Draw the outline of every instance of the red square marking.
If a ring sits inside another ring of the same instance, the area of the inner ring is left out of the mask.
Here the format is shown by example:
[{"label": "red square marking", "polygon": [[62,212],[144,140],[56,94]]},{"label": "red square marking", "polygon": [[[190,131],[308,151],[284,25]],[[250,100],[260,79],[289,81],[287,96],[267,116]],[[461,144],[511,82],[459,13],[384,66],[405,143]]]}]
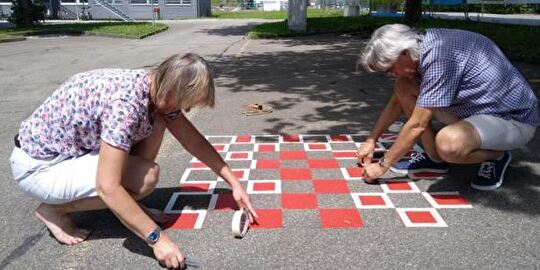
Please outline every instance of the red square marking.
[{"label": "red square marking", "polygon": [[225,193],[223,194],[218,194],[218,197],[215,208],[217,210],[238,210],[239,208],[231,193]]},{"label": "red square marking", "polygon": [[290,135],[287,134],[283,135],[283,141],[286,142],[300,142],[300,138],[299,135]]},{"label": "red square marking", "polygon": [[308,169],[289,168],[285,169],[281,169],[280,172],[280,176],[282,180],[311,180],[312,178],[311,171],[312,170]]},{"label": "red square marking", "polygon": [[353,228],[362,227],[363,223],[358,210],[354,209],[320,209],[320,215],[323,228]]},{"label": "red square marking", "polygon": [[283,160],[296,160],[307,159],[306,154],[304,151],[284,151],[280,152],[280,159]]},{"label": "red square marking", "polygon": [[256,168],[259,169],[275,169],[280,167],[280,161],[278,160],[257,160],[256,163]]},{"label": "red square marking", "polygon": [[313,209],[317,208],[317,198],[315,194],[307,193],[288,193],[286,194],[282,194],[281,199],[282,197],[282,207],[285,209]]},{"label": "red square marking", "polygon": [[263,228],[267,229],[274,228],[281,228],[283,227],[282,223],[282,210],[280,209],[256,209],[257,215],[258,213],[257,223],[253,224],[250,225],[250,228],[255,229],[259,229]]},{"label": "red square marking", "polygon": [[201,162],[193,162],[195,163],[191,163],[191,167],[194,168],[207,168],[209,167],[205,164]]},{"label": "red square marking", "polygon": [[214,148],[218,151],[224,151],[225,147],[225,145],[221,144],[217,144],[219,145],[213,145]]},{"label": "red square marking", "polygon": [[244,171],[242,170],[233,170],[235,169],[232,170],[234,175],[238,178],[239,178],[239,179],[244,177]]},{"label": "red square marking", "polygon": [[350,177],[362,177],[362,170],[364,169],[360,168],[347,168],[347,171]]},{"label": "red square marking", "polygon": [[335,152],[333,153],[335,158],[355,158],[357,157],[356,152],[352,151],[350,151],[345,152]]},{"label": "red square marking", "polygon": [[235,141],[237,143],[247,143],[251,142],[251,136],[238,136]]},{"label": "red square marking", "polygon": [[340,141],[349,141],[347,137],[344,135],[331,135],[331,141],[335,142]]},{"label": "red square marking", "polygon": [[314,180],[313,183],[314,185],[314,189],[316,193],[349,193],[348,183],[344,180]]},{"label": "red square marking", "polygon": [[412,223],[436,223],[436,221],[432,214],[428,211],[404,211],[411,222]]},{"label": "red square marking", "polygon": [[312,168],[339,168],[339,165],[336,160],[332,159],[327,159],[329,160],[308,160],[309,167]]},{"label": "red square marking", "polygon": [[325,144],[315,143],[311,143],[309,144],[308,145],[308,149],[313,150],[323,150],[327,149],[327,148]]},{"label": "red square marking", "polygon": [[178,214],[173,216],[174,223],[173,221],[172,225],[168,228],[175,229],[194,229],[197,220],[200,214],[196,213],[181,213],[183,214]]},{"label": "red square marking", "polygon": [[430,194],[437,203],[437,204],[442,205],[468,205],[469,203],[465,198],[458,194]]},{"label": "red square marking", "polygon": [[388,189],[394,191],[398,191],[408,190],[406,191],[412,190],[412,189],[408,182],[404,181],[398,181],[396,182],[387,182]]},{"label": "red square marking", "polygon": [[386,203],[383,198],[379,195],[360,195],[359,198],[362,205],[367,206],[382,206],[386,205]]},{"label": "red square marking", "polygon": [[209,183],[185,183],[181,185],[181,192],[208,192],[210,185]]},{"label": "red square marking", "polygon": [[230,158],[231,159],[247,159],[248,157],[248,153],[231,153]]},{"label": "red square marking", "polygon": [[261,144],[260,146],[259,144],[258,151],[261,152],[275,152],[275,145],[271,144]]},{"label": "red square marking", "polygon": [[255,182],[253,184],[253,190],[256,191],[274,191],[276,187],[274,182],[265,182],[261,183]]}]

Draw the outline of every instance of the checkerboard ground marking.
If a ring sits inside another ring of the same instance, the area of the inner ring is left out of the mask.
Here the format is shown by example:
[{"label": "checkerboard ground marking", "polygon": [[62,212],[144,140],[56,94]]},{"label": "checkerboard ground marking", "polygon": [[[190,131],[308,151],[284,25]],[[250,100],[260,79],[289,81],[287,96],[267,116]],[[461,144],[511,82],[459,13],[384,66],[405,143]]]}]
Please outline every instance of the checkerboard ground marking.
[{"label": "checkerboard ground marking", "polygon": [[198,210],[174,210],[173,208],[177,200],[180,195],[209,195],[211,196],[207,210],[202,210],[204,211],[211,210],[215,209],[216,201],[217,203],[218,194],[212,194],[214,193],[209,194],[203,193],[199,194],[195,194],[192,192],[183,192],[179,191],[181,192],[174,192],[168,202],[164,210],[164,213],[181,213],[187,211],[200,211]]},{"label": "checkerboard ground marking", "polygon": [[[412,180],[408,179],[380,179],[379,182],[381,187],[385,193],[419,193],[421,192],[414,182]],[[393,189],[391,187],[393,183],[405,183],[408,187],[408,189],[403,189],[399,188]]]},{"label": "checkerboard ground marking", "polygon": [[[436,209],[432,208],[396,208],[397,211],[402,221],[406,227],[448,227],[446,223],[437,211]],[[420,213],[430,212],[429,213],[433,219],[434,219],[435,223],[420,222],[413,223],[407,214],[408,213]]]},{"label": "checkerboard ground marking", "polygon": [[[186,194],[197,195],[208,195],[213,194],[215,188],[218,182],[214,181],[187,181],[189,182],[185,182],[181,183],[180,188],[181,192]],[[205,191],[182,191],[182,189],[183,189],[190,186],[196,187],[198,185],[202,185],[208,185],[208,189]]]},{"label": "checkerboard ground marking", "polygon": [[[270,142],[256,142],[256,137],[265,137],[276,138],[281,143],[302,143],[305,151],[330,151],[333,153],[347,153],[340,157],[334,156],[335,159],[354,159],[354,156],[347,157],[348,154],[356,152],[353,150],[336,150],[332,151],[330,143],[349,143],[354,142],[357,147],[359,143],[354,141],[352,136],[362,136],[362,134],[346,135],[336,135],[334,141],[331,135],[324,135],[310,134],[307,136],[325,136],[327,142],[305,142],[303,137],[304,135],[291,136],[292,140],[284,141],[284,136],[270,135],[244,136],[241,142],[235,142],[239,136],[206,136],[209,137],[219,137],[229,139],[229,142],[214,143],[214,145],[223,145],[223,152],[228,152],[224,155],[232,155],[228,151],[230,144],[246,143],[250,143],[254,144],[254,151],[260,150],[257,145],[275,145],[274,150],[279,152],[279,144]],[[412,211],[417,210],[427,212],[431,215],[436,222],[433,224],[412,224],[408,218],[401,218],[405,224],[409,222],[410,227],[446,227],[447,225],[437,212],[435,208],[473,208],[470,204],[465,205],[461,204],[457,205],[439,205],[432,197],[429,193],[423,192],[422,193],[434,208],[406,208],[396,209],[400,217],[408,211]],[[415,184],[407,179],[394,180],[394,181],[405,182],[410,186],[409,190],[394,190],[388,189],[383,193],[359,193],[356,200],[353,192],[351,195],[357,206],[368,207],[367,205],[362,206],[360,202],[360,194],[368,196],[380,196],[385,203],[387,208],[395,208],[386,193],[395,193],[420,192]],[[169,211],[186,213],[190,212],[203,213],[197,217],[201,227],[207,210],[171,210],[179,195],[174,193],[166,208]],[[181,183],[186,182],[189,172],[196,170],[211,170],[208,168],[198,167],[187,169],[182,176]],[[340,168],[346,180],[360,180],[363,178],[351,176],[348,172],[347,168]],[[244,158],[250,158],[251,162],[249,168],[244,170],[256,169],[258,162],[248,155]],[[281,180],[259,180],[252,182],[269,181],[279,183],[279,192],[275,191],[267,192],[277,194],[281,193]],[[214,209],[217,196],[212,195],[208,209]],[[186,192],[186,194],[193,195],[210,195],[207,191],[203,192]],[[459,195],[459,192],[440,192],[439,195]],[[308,149],[309,144],[324,146],[319,149]],[[419,152],[424,152],[417,144],[412,148]],[[212,181],[190,181],[187,183],[194,184],[202,182],[208,183]],[[389,183],[394,182],[391,180],[386,180],[381,186],[386,185],[387,189]],[[384,148],[383,144],[377,143],[379,147]],[[195,157],[191,162],[199,162]],[[241,158],[232,160],[249,160]],[[419,220],[423,220],[421,214]],[[389,143],[394,140],[388,140]],[[438,193],[430,193],[435,195]],[[200,220],[202,215],[202,222]]]},{"label": "checkerboard ground marking", "polygon": [[[374,193],[351,193],[352,198],[355,204],[358,209],[390,209],[395,208],[394,204],[391,201],[387,193],[378,193],[372,192]],[[361,198],[362,196],[369,197],[379,197],[383,200],[384,204],[381,205],[377,204],[372,205],[368,204],[363,204]]]},{"label": "checkerboard ground marking", "polygon": [[471,204],[467,202],[466,204],[439,204],[433,196],[441,195],[446,196],[459,196],[462,198],[458,191],[450,191],[448,192],[422,192],[422,194],[426,199],[433,207],[437,209],[446,208],[472,208]]},{"label": "checkerboard ground marking", "polygon": [[[281,181],[279,180],[254,180],[252,181],[248,181],[246,192],[249,194],[281,194],[282,191],[281,186]],[[274,189],[272,190],[255,190],[257,184],[274,184]]]}]

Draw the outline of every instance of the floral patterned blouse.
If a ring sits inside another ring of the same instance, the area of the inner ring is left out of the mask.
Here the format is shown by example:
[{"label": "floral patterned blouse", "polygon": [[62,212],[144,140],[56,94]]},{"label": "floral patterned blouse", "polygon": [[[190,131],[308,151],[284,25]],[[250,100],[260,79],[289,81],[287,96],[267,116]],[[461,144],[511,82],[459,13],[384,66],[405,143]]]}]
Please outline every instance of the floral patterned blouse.
[{"label": "floral patterned blouse", "polygon": [[[110,69],[100,69],[81,73],[74,75],[64,83],[26,120],[22,123],[19,132],[19,138],[22,150],[34,158],[41,159],[47,159],[59,155],[77,157],[100,148],[101,140],[117,148],[127,151],[135,144],[151,134],[156,111],[150,101],[150,76],[148,71],[144,70]],[[172,119],[182,115],[180,110],[169,114],[165,117]]]}]

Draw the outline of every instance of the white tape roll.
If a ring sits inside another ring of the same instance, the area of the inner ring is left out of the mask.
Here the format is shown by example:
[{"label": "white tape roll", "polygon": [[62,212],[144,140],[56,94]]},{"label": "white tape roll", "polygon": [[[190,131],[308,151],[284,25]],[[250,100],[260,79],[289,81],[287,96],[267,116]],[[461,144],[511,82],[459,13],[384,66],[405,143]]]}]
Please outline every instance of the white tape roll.
[{"label": "white tape roll", "polygon": [[397,121],[395,122],[391,125],[390,125],[388,129],[390,132],[394,132],[399,133],[401,130],[404,124],[405,123]]},{"label": "white tape roll", "polygon": [[233,217],[231,226],[231,230],[234,236],[238,238],[243,238],[247,233],[249,226],[249,220],[248,216],[246,212],[241,210],[237,210],[239,211],[235,211]]}]

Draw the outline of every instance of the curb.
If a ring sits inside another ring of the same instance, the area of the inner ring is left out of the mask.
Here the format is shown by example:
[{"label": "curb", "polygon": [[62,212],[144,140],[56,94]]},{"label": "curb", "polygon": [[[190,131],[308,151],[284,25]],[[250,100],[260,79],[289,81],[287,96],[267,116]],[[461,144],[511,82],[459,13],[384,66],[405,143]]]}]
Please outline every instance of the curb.
[{"label": "curb", "polygon": [[24,37],[16,37],[12,38],[0,39],[0,43],[5,43],[12,42],[23,41],[27,39]]},{"label": "curb", "polygon": [[74,30],[63,30],[53,31],[55,30],[49,31],[39,32],[39,34],[29,35],[25,37],[17,37],[4,39],[0,39],[0,43],[8,42],[23,41],[30,37],[38,37],[45,35],[53,35],[80,36],[82,35],[87,36],[97,36],[114,38],[135,39],[143,39],[148,37],[165,31],[169,29],[169,26],[166,26],[165,28],[158,30],[139,36],[132,36],[119,34],[103,33],[89,32]]}]

